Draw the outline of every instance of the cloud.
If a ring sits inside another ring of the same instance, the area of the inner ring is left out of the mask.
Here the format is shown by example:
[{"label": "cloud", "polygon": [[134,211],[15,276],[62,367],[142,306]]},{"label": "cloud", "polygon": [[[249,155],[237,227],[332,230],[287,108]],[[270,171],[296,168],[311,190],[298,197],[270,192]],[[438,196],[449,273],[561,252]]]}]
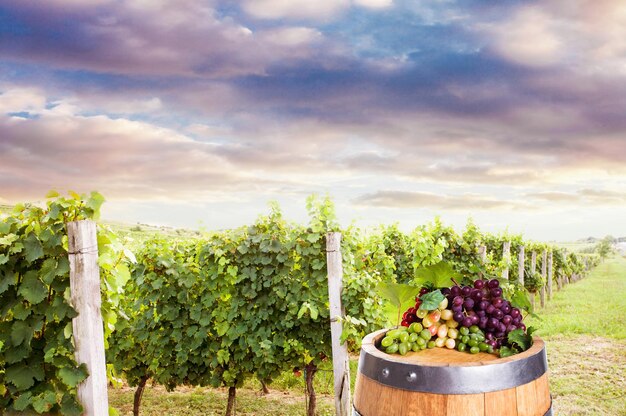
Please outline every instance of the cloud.
[{"label": "cloud", "polygon": [[393,5],[393,0],[283,0],[245,0],[242,4],[243,10],[250,15],[260,19],[298,19],[318,21],[323,20],[338,20],[352,5],[375,10],[385,9]]},{"label": "cloud", "polygon": [[539,7],[527,7],[519,10],[512,20],[508,20],[505,25],[501,23],[496,25],[494,32],[496,36],[495,49],[506,58],[514,62],[524,65],[541,67],[559,63],[564,57],[566,50],[565,39],[561,39],[558,28],[558,20],[548,15]]},{"label": "cloud", "polygon": [[374,9],[380,9],[389,7],[393,4],[393,0],[354,0],[354,4],[364,7]]},{"label": "cloud", "polygon": [[245,0],[242,6],[246,12],[258,18],[269,19],[291,18],[292,19],[327,19],[332,17],[348,8],[350,4],[350,0],[300,0],[296,1],[290,0]]},{"label": "cloud", "polygon": [[230,18],[221,16],[208,3],[192,0],[167,0],[151,2],[133,1],[77,7],[69,7],[61,2],[44,3],[25,0],[8,8],[0,6],[4,15],[0,23],[0,52],[4,58],[23,62],[47,64],[56,68],[87,70],[102,73],[135,75],[219,78],[254,74],[263,75],[269,66],[310,56],[304,48],[308,42],[319,42],[322,38],[317,30],[300,27],[280,27],[254,31]]},{"label": "cloud", "polygon": [[556,0],[550,0],[530,5],[521,4],[508,19],[486,23],[478,23],[476,27],[492,35],[491,45],[497,52],[510,61],[533,67],[540,67],[558,65],[568,65],[576,71],[600,73],[617,70],[625,75],[624,64],[626,60],[626,5],[623,1],[607,0],[596,1],[588,0],[578,0],[567,2]]},{"label": "cloud", "polygon": [[542,200],[554,203],[561,203],[565,204],[570,203],[574,203],[580,205],[622,205],[626,204],[626,192],[621,192],[608,190],[586,189],[581,189],[575,192],[552,191],[546,192],[528,193],[526,196],[533,199]]},{"label": "cloud", "polygon": [[452,210],[468,210],[477,209],[482,210],[511,209],[521,206],[519,202],[506,201],[493,198],[482,195],[469,194],[457,195],[445,195],[422,192],[396,191],[387,190],[382,190],[376,192],[362,195],[352,201],[354,204],[360,206],[369,206],[395,208],[422,208]]},{"label": "cloud", "polygon": [[[264,186],[284,186],[286,182],[279,182],[251,176],[245,172],[240,172],[230,163],[219,155],[214,144],[197,142],[172,130],[147,123],[125,119],[112,119],[103,115],[85,116],[75,114],[76,108],[58,101],[56,106],[39,107],[34,118],[23,118],[0,113],[0,187],[4,199],[12,200],[42,196],[50,188],[64,189],[69,186],[78,191],[97,189],[113,197],[140,198],[167,198],[179,196],[202,198],[214,192],[256,190]],[[12,92],[5,94],[10,97],[28,97],[33,95],[30,91]],[[9,110],[24,108],[21,99],[13,99],[15,106]]]},{"label": "cloud", "polygon": [[4,90],[1,86],[0,89],[0,114],[12,112],[16,113],[20,112],[39,111],[43,109],[46,103],[46,97],[36,88],[13,88]]}]

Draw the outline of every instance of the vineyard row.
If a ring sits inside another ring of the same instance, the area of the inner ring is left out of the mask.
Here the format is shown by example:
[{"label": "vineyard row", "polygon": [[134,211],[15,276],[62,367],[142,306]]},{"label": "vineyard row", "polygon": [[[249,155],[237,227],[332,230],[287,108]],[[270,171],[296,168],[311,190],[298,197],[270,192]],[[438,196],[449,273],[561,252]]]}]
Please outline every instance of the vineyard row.
[{"label": "vineyard row", "polygon": [[[249,377],[256,377],[266,384],[286,370],[304,370],[309,393],[310,415],[315,409],[313,379],[322,362],[332,356],[327,269],[326,233],[340,231],[343,280],[342,302],[345,309],[342,338],[356,352],[365,333],[397,323],[390,321],[378,285],[390,282],[417,285],[416,271],[445,261],[467,282],[480,276],[499,277],[505,292],[519,291],[522,285],[531,296],[524,297],[518,305],[530,313],[535,292],[551,294],[552,282],[560,286],[581,277],[600,260],[597,256],[581,256],[548,244],[525,241],[521,236],[486,234],[470,222],[461,234],[437,220],[404,234],[397,226],[382,226],[372,231],[337,225],[331,201],[311,198],[307,201],[310,219],[307,225],[288,223],[276,206],[252,225],[214,233],[200,238],[180,240],[157,236],[142,243],[133,253],[118,236],[100,225],[97,239],[106,353],[109,376],[120,375],[137,388],[136,414],[143,389],[149,378],[171,390],[180,385],[229,387],[229,413],[234,403],[236,389]],[[81,414],[77,387],[88,377],[87,366],[77,363],[75,346],[85,343],[72,326],[80,301],[70,290],[70,260],[73,253],[68,242],[66,224],[71,221],[97,218],[103,199],[99,194],[63,196],[51,195],[45,207],[18,206],[13,214],[0,220],[0,409],[40,413],[57,412],[66,415]]]}]

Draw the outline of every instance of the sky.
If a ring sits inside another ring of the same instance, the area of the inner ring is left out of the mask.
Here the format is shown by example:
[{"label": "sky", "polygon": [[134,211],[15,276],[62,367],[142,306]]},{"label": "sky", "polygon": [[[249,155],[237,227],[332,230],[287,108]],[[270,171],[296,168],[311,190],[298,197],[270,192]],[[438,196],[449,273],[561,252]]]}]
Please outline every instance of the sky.
[{"label": "sky", "polygon": [[398,223],[407,230],[438,217],[461,230],[470,216],[484,231],[522,233],[529,239],[566,241],[593,236],[626,236],[626,3],[622,0],[545,0],[541,1],[443,0],[46,0],[0,0],[0,204],[43,200],[48,190],[88,192],[96,189],[107,198],[102,219],[179,227],[219,229],[247,224],[268,210],[268,201],[278,201],[289,220],[306,221],[305,199],[312,193],[332,198],[342,224],[372,225]]}]

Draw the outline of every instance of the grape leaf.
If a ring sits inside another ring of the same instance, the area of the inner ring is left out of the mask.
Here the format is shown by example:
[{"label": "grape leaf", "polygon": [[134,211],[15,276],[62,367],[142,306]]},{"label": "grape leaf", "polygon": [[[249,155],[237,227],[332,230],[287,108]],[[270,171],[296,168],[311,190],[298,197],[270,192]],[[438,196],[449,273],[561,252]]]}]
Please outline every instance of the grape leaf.
[{"label": "grape leaf", "polygon": [[383,282],[378,284],[377,288],[382,297],[387,301],[384,305],[384,315],[390,325],[399,325],[402,312],[415,304],[415,295],[417,291],[414,286],[394,283],[387,283]]},{"label": "grape leaf", "polygon": [[43,248],[40,241],[37,238],[34,233],[30,233],[26,239],[24,239],[24,246],[26,250],[26,253],[25,257],[27,261],[31,263],[36,260],[40,258],[44,255]]},{"label": "grape leaf", "polygon": [[516,354],[520,352],[517,348],[513,347],[510,348],[506,346],[502,346],[499,350],[499,357],[502,358],[511,356]]},{"label": "grape leaf", "polygon": [[27,409],[27,408],[30,404],[32,397],[32,396],[31,392],[25,392],[17,397],[14,402],[13,406],[15,410],[19,411],[23,411]]},{"label": "grape leaf", "polygon": [[32,304],[38,304],[46,298],[48,291],[45,285],[38,279],[36,271],[28,271],[25,275],[21,285],[19,289],[18,294],[22,295],[26,300]]},{"label": "grape leaf", "polygon": [[71,387],[75,387],[87,377],[87,372],[83,364],[83,366],[75,368],[67,367],[63,367],[58,370],[57,374],[59,378],[67,385]]},{"label": "grape leaf", "polygon": [[96,192],[92,192],[89,199],[87,200],[86,205],[88,207],[92,209],[93,211],[93,219],[99,219],[100,213],[100,209],[105,200],[105,199],[100,193]]},{"label": "grape leaf", "polygon": [[522,288],[521,291],[517,286],[516,289],[511,297],[510,301],[512,306],[532,313],[533,311],[532,305],[527,291]]},{"label": "grape leaf", "polygon": [[507,340],[509,344],[518,346],[523,352],[532,346],[532,337],[531,335],[534,330],[529,332],[528,334],[524,333],[524,329],[519,328],[510,332],[508,335]]},{"label": "grape leaf", "polygon": [[426,267],[421,267],[415,270],[413,281],[414,284],[422,287],[431,285],[436,288],[451,287],[454,283],[451,278],[457,278],[461,275],[455,271],[449,263],[443,261]]},{"label": "grape leaf", "polygon": [[420,297],[421,302],[419,309],[426,310],[432,310],[437,309],[439,304],[445,299],[445,297],[438,288],[437,290],[432,291],[425,294]]},{"label": "grape leaf", "polygon": [[18,390],[26,390],[34,385],[34,381],[35,375],[33,371],[27,365],[23,364],[18,364],[6,368],[5,375],[8,381],[15,385]]},{"label": "grape leaf", "polygon": [[61,403],[60,411],[62,415],[67,416],[80,416],[82,412],[81,406],[76,400],[69,392],[63,395]]},{"label": "grape leaf", "polygon": [[47,391],[33,398],[32,405],[36,412],[41,413],[48,411],[52,408],[51,407],[57,403],[55,393],[52,391]]},{"label": "grape leaf", "polygon": [[16,234],[9,234],[5,236],[0,238],[0,245],[8,246],[10,245],[19,238]]},{"label": "grape leaf", "polygon": [[22,321],[14,321],[12,328],[11,335],[11,339],[13,346],[18,346],[22,344],[26,340],[28,344],[32,338],[34,333],[34,328],[28,322]]}]

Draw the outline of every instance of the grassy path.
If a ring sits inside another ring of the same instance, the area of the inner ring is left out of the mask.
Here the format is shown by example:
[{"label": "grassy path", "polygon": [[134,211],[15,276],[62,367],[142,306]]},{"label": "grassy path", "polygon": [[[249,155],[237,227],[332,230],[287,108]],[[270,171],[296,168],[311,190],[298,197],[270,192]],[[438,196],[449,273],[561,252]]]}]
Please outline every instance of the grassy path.
[{"label": "grassy path", "polygon": [[[614,257],[600,265],[586,278],[555,293],[545,309],[537,310],[542,320],[530,320],[529,324],[539,328],[538,333],[546,342],[547,346],[554,414],[560,416],[626,416],[626,258]],[[169,394],[161,387],[146,388],[142,410],[143,416],[189,416],[224,415],[227,393],[225,389],[194,388],[180,388]],[[268,396],[261,396],[259,382],[251,381],[238,391],[237,415],[278,416],[300,416],[305,414],[303,377],[296,377],[290,373],[286,373],[270,387],[272,391]],[[318,408],[320,416],[333,415],[332,396],[332,374],[320,371],[317,378]],[[110,390],[110,401],[124,416],[132,414],[133,390],[126,388]],[[356,362],[352,362],[352,378],[356,373]]]},{"label": "grassy path", "polygon": [[528,323],[539,328],[538,334],[546,341],[550,373],[550,385],[553,398],[553,407],[556,415],[599,415],[626,415],[626,258],[615,257],[608,260],[592,271],[588,277],[557,292],[544,310],[538,310],[542,320],[532,320]]}]

